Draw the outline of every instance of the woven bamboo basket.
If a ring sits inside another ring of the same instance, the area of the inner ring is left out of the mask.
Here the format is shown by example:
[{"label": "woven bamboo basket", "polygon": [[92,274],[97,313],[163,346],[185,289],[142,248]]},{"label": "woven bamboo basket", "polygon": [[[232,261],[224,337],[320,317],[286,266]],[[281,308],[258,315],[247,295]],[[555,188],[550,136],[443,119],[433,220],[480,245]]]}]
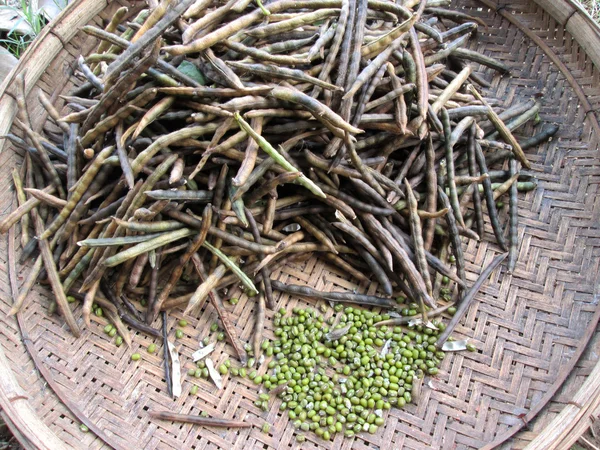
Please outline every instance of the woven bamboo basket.
[{"label": "woven bamboo basket", "polygon": [[[324,442],[313,435],[303,444],[296,443],[293,427],[275,402],[266,413],[253,406],[258,392],[250,380],[227,379],[221,392],[206,380],[194,381],[200,388],[199,396],[188,394],[193,382],[184,378],[182,396],[174,401],[168,396],[162,375],[161,356],[142,351],[152,340],[135,334],[133,349],[117,348],[103,336],[104,319],[99,318],[75,340],[59,317],[48,315],[49,291],[42,285],[33,290],[26,308],[15,317],[7,316],[15,289],[22,281],[27,269],[16,264],[20,250],[17,230],[0,239],[0,403],[3,418],[25,448],[160,448],[231,449],[322,448],[326,449],[477,448],[508,438],[506,448],[568,448],[600,414],[600,345],[595,332],[600,313],[600,151],[600,31],[586,13],[569,0],[545,0],[504,2],[459,0],[455,4],[490,25],[471,45],[511,66],[513,77],[501,77],[480,68],[493,85],[486,93],[509,104],[520,98],[540,97],[543,121],[560,123],[559,137],[528,152],[539,182],[538,189],[520,197],[519,258],[516,271],[510,276],[503,267],[491,276],[456,332],[476,343],[481,352],[446,356],[438,376],[425,384],[419,404],[391,410],[378,434]],[[16,75],[25,70],[29,111],[34,125],[39,131],[47,117],[37,101],[37,90],[43,90],[61,110],[64,106],[59,96],[75,87],[74,62],[97,44],[79,29],[90,22],[102,26],[119,6],[128,6],[133,15],[143,5],[134,1],[79,0],[72,3],[37,39],[0,89],[0,135],[11,130],[16,107],[12,83]],[[326,290],[358,287],[346,275],[311,259],[272,273],[273,277]],[[257,426],[241,430],[220,430],[150,420],[147,410],[160,409],[193,414],[203,411],[230,418],[242,418]],[[0,217],[16,207],[9,170],[23,161],[20,152],[5,143],[0,149],[0,188],[7,193],[0,198]],[[481,243],[470,242],[465,252],[469,281],[473,281],[498,250],[490,242],[491,227]],[[189,361],[205,328],[217,318],[209,307],[187,325],[179,350],[183,361]],[[243,296],[232,312],[239,336],[248,342],[252,333],[252,309]],[[221,361],[233,353],[228,344],[218,344],[214,360]],[[277,297],[278,306],[304,304],[299,299],[284,294]],[[168,327],[173,335],[182,311],[171,313]],[[129,354],[139,349],[143,356],[140,362],[130,361]],[[259,429],[265,420],[273,424],[268,434]],[[80,432],[80,423],[88,425],[90,433]],[[81,319],[79,306],[74,313]]]}]

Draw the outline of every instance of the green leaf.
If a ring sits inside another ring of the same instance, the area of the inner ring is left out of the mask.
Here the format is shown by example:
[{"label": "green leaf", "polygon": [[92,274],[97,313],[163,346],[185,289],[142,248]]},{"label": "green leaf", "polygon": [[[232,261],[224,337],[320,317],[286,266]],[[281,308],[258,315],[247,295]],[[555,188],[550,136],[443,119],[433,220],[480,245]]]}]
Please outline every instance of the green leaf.
[{"label": "green leaf", "polygon": [[181,72],[187,76],[198,82],[198,83],[202,85],[206,85],[206,80],[204,76],[198,69],[194,64],[186,60],[185,60],[176,68]]}]

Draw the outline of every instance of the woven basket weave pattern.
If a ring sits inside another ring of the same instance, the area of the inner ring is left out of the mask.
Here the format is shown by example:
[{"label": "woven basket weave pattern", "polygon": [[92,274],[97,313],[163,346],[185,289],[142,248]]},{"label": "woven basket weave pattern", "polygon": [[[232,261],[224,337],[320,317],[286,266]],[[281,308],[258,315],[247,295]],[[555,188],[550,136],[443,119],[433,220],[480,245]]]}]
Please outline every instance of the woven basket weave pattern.
[{"label": "woven basket weave pattern", "polygon": [[[498,77],[488,70],[481,70],[494,86],[485,92],[507,105],[542,93],[542,121],[560,123],[559,138],[527,152],[540,185],[535,191],[520,196],[518,265],[513,276],[507,275],[504,267],[489,278],[456,333],[472,340],[481,352],[447,355],[437,377],[424,389],[419,404],[391,410],[379,433],[347,441],[340,435],[327,444],[311,435],[302,448],[356,449],[379,448],[477,448],[521,421],[520,417],[538,402],[572,354],[595,309],[594,290],[600,271],[600,159],[597,148],[598,138],[568,79],[550,62],[546,54],[506,20],[480,4],[461,0],[457,4],[489,24],[489,31],[482,29],[470,47],[502,60],[512,68],[512,77]],[[226,378],[222,392],[206,380],[192,379],[185,374],[191,363],[191,354],[217,317],[210,305],[184,328],[185,338],[177,340],[182,362],[183,394],[176,402],[168,397],[163,376],[161,342],[155,355],[144,351],[153,340],[144,335],[135,334],[133,348],[116,347],[103,332],[106,319],[93,317],[92,327],[83,329],[81,339],[74,340],[60,317],[47,315],[48,290],[38,285],[19,318],[21,330],[14,318],[5,316],[12,304],[7,261],[7,239],[0,239],[0,317],[3,349],[20,384],[42,420],[67,446],[95,449],[106,444],[91,433],[81,434],[76,415],[85,416],[105,432],[110,444],[126,448],[165,448],[230,449],[298,447],[292,426],[275,401],[266,413],[253,405],[258,389],[251,381]],[[557,53],[587,97],[593,110],[600,110],[600,74],[564,28],[534,2],[510,2],[510,10]],[[40,88],[49,96],[67,92],[73,87],[72,66],[77,57],[90,51],[96,43],[81,32],[57,25],[50,35],[65,46],[27,96],[34,128],[41,129],[44,113],[36,98]],[[272,276],[284,282],[306,284],[325,290],[353,290],[357,285],[332,267],[312,259],[275,271]],[[149,408],[196,414],[200,412],[244,419],[258,425],[254,428],[229,431],[151,421],[146,412]],[[519,449],[536,436],[569,399],[599,357],[590,350],[561,393],[512,444]],[[486,222],[486,235],[480,244],[470,240],[465,249],[468,281],[472,283],[497,252],[491,228]],[[15,208],[10,169],[21,163],[22,155],[6,144],[0,155],[0,192],[6,192],[0,202],[0,217]],[[231,310],[241,340],[248,342],[253,334],[253,301],[236,292],[241,301]],[[26,350],[24,341],[28,342],[38,360],[50,374],[62,398],[70,400],[69,409],[45,382]],[[219,343],[212,357],[216,364],[234,356],[229,344]],[[276,295],[277,307],[310,304],[286,294]],[[100,26],[123,2],[113,2],[93,21]],[[181,310],[169,314],[170,340],[174,337]],[[264,421],[273,424],[268,435],[259,431]],[[265,337],[273,338],[269,311]],[[19,284],[29,269],[17,266]],[[134,352],[142,353],[142,360],[134,363],[128,356]],[[188,395],[193,382],[201,387],[198,395]],[[374,292],[376,286],[359,285],[360,292]],[[518,133],[529,136],[534,131],[530,124]],[[14,245],[20,253],[17,229]],[[74,314],[80,320],[82,311],[77,307]]]}]

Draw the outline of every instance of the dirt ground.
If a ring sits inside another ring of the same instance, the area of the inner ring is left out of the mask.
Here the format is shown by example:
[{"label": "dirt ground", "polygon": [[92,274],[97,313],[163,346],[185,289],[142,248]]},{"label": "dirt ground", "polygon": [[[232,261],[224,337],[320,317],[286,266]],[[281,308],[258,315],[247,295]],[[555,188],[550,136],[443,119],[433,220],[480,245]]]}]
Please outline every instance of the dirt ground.
[{"label": "dirt ground", "polygon": [[600,418],[595,418],[595,422],[580,438],[575,445],[571,446],[571,450],[600,450]]},{"label": "dirt ground", "polygon": [[17,450],[22,448],[16,439],[12,434],[8,428],[8,427],[0,417],[0,450]]}]

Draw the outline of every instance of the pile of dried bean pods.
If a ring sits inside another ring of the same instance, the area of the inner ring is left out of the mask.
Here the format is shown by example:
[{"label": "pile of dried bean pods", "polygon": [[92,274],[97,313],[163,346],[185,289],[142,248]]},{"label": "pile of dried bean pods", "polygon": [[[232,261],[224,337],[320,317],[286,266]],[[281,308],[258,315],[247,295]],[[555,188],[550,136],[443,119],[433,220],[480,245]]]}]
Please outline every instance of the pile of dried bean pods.
[{"label": "pile of dried bean pods", "polygon": [[[32,267],[15,300],[13,314],[20,310],[37,279],[49,281],[59,312],[76,337],[81,325],[74,319],[68,296],[82,300],[84,324],[90,327],[90,314],[101,307],[127,345],[131,343],[128,326],[159,338],[167,333],[152,326],[160,313],[179,307],[194,316],[208,300],[218,313],[227,337],[242,364],[248,359],[220,295],[241,284],[249,296],[257,296],[254,359],[260,356],[266,308],[275,308],[274,292],[400,311],[414,304],[424,324],[453,304],[458,310],[435,344],[440,348],[487,277],[506,255],[498,255],[472,287],[466,282],[463,241],[484,239],[484,222],[489,221],[498,247],[508,253],[508,270],[513,271],[517,256],[517,192],[534,189],[535,181],[519,166],[530,167],[523,151],[551,137],[558,127],[547,125],[531,138],[518,140],[512,132],[532,120],[539,122],[539,104],[534,99],[495,111],[500,102],[485,98],[478,92],[490,86],[488,78],[510,72],[503,63],[466,48],[483,22],[463,12],[447,9],[449,1],[325,0],[279,0],[252,5],[250,0],[231,0],[224,4],[211,0],[160,1],[148,9],[119,9],[104,29],[89,25],[83,30],[100,41],[95,51],[78,59],[79,87],[53,104],[41,91],[38,96],[50,119],[39,133],[34,130],[25,103],[23,76],[16,78],[18,112],[15,123],[20,133],[5,136],[25,153],[25,164],[12,172],[20,207],[0,221],[0,233],[21,221],[22,262],[31,260]],[[284,264],[316,256],[359,282],[378,282],[377,293],[325,292],[270,279],[271,273]],[[502,195],[508,194],[508,220],[502,220]]]}]

